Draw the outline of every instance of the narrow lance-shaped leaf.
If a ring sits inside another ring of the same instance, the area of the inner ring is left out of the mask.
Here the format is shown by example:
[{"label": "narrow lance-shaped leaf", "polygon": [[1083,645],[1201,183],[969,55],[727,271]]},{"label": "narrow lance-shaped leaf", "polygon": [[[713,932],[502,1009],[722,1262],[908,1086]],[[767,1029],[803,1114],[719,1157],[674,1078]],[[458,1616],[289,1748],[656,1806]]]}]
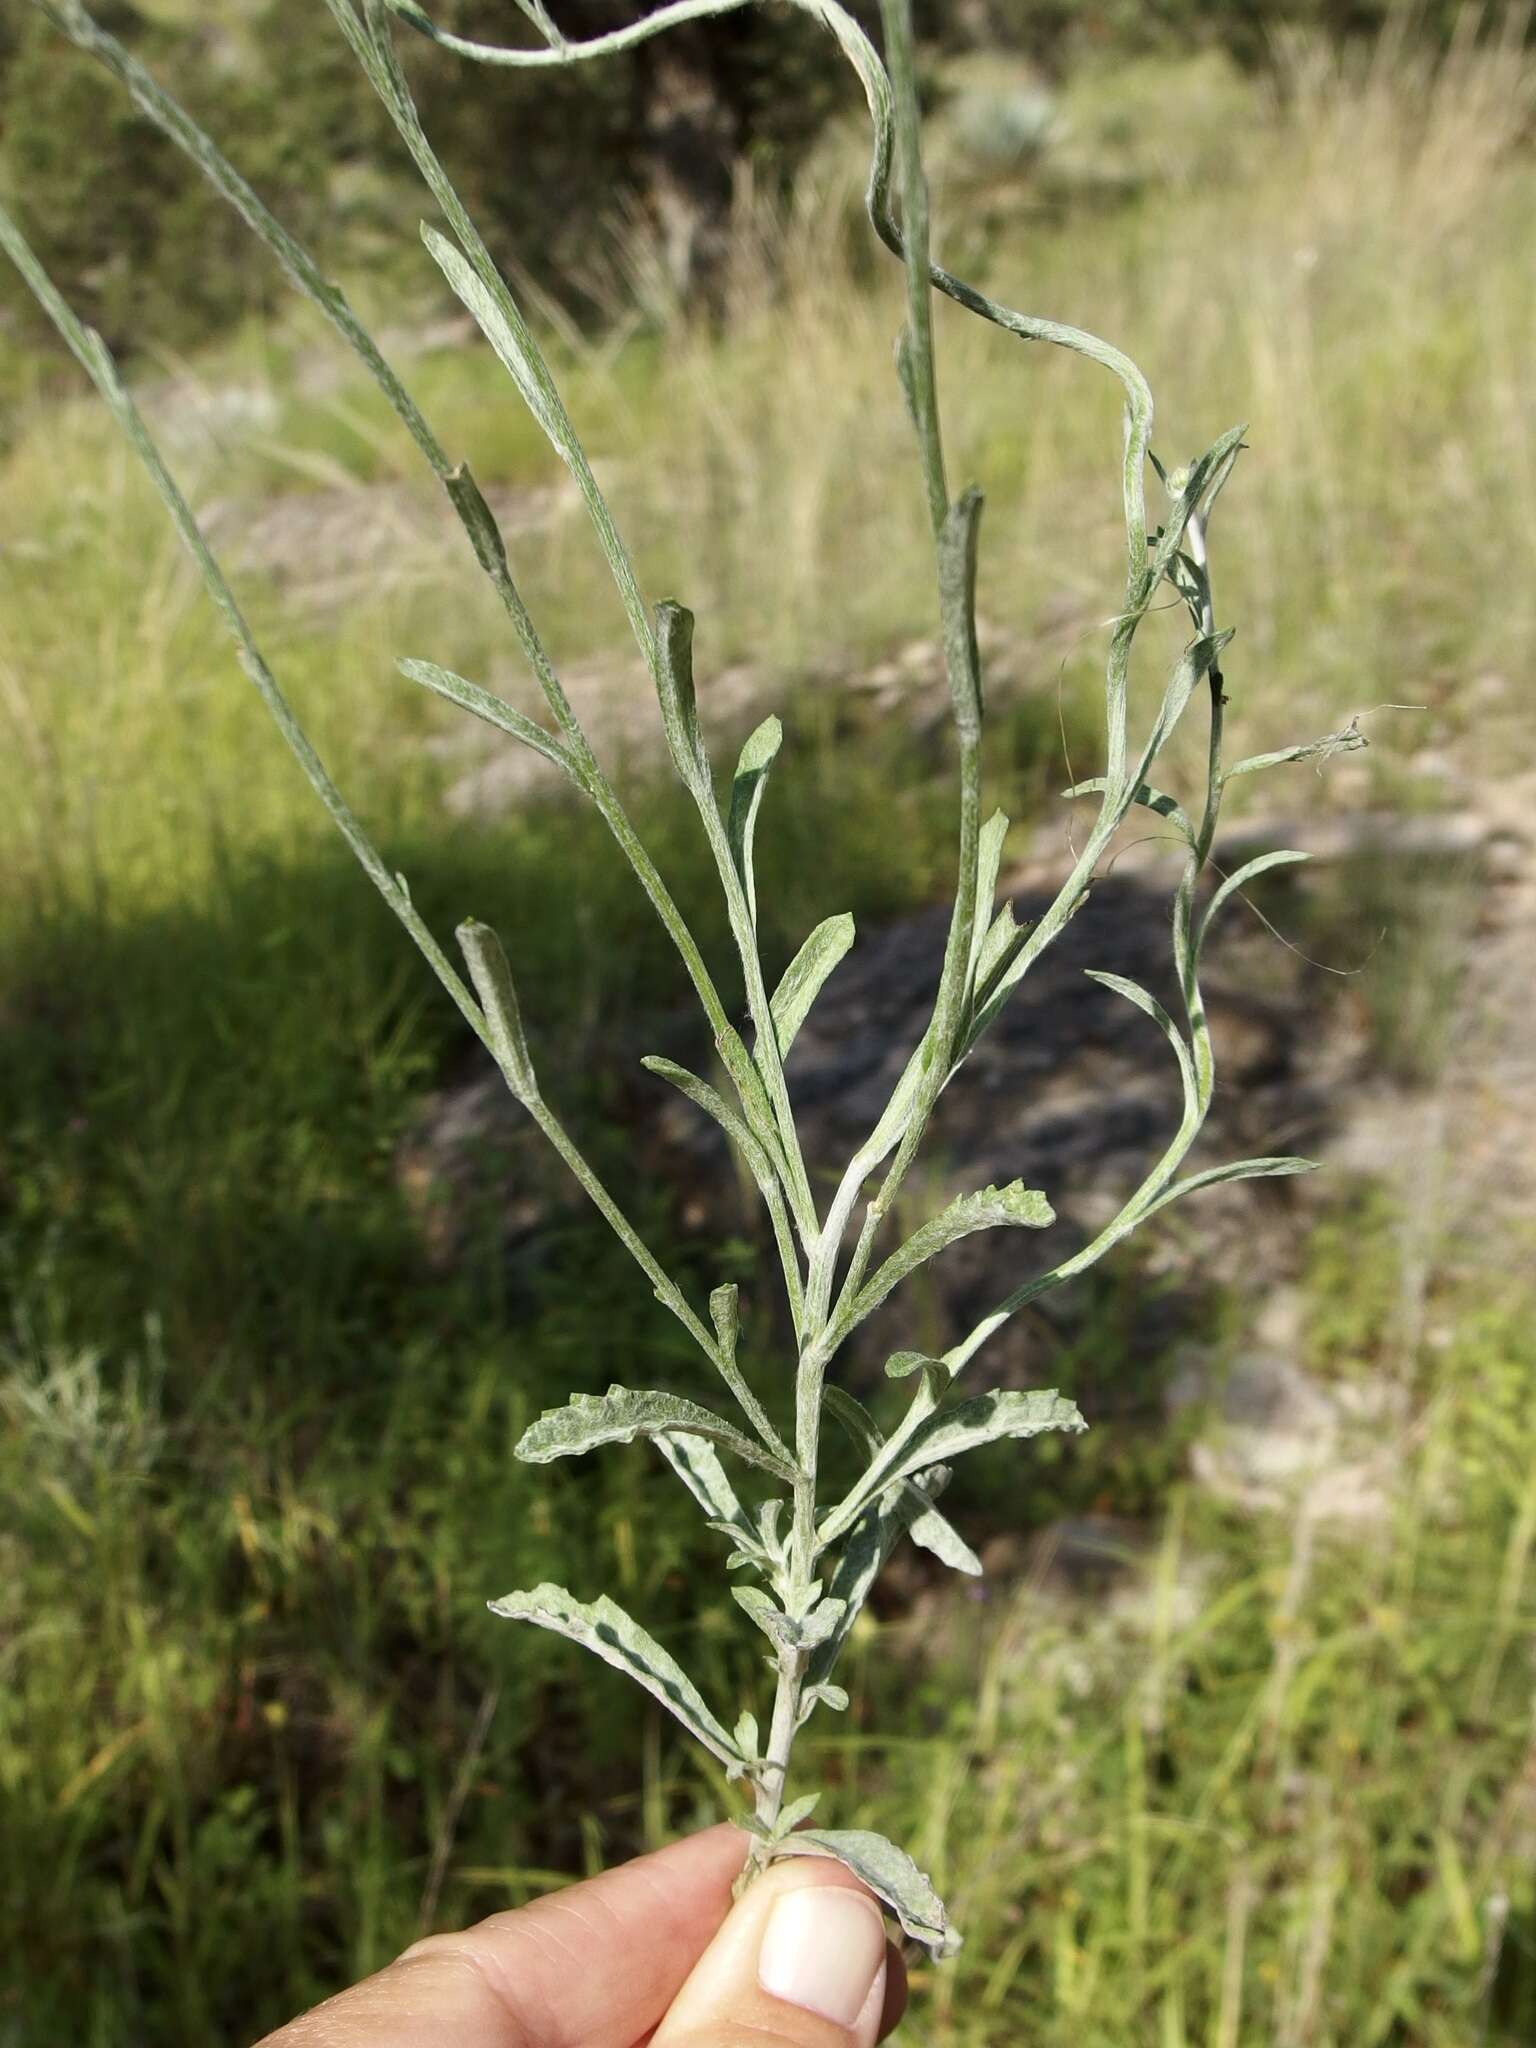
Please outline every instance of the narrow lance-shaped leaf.
[{"label": "narrow lance-shaped leaf", "polygon": [[[1169,819],[1187,840],[1194,836],[1187,814],[1175,798],[1145,782],[1140,782],[1135,789],[1131,801]],[[1069,800],[1107,792],[1109,785],[1107,777],[1097,776],[1077,783],[1062,792],[1063,798]]]},{"label": "narrow lance-shaped leaf", "polygon": [[777,716],[769,716],[753,732],[742,747],[733,778],[727,826],[727,837],[732,859],[743,886],[754,925],[757,913],[754,865],[755,826],[768,775],[782,745],[783,729]]},{"label": "narrow lance-shaped leaf", "polygon": [[1141,985],[1125,977],[1098,970],[1085,970],[1088,978],[1122,996],[1155,1021],[1163,1032],[1175,1054],[1184,1088],[1186,1115],[1194,1115],[1198,1106],[1198,1083],[1194,1063],[1186,1040],[1162,1005]]},{"label": "narrow lance-shaped leaf", "polygon": [[1214,919],[1227,902],[1237,893],[1262,874],[1281,867],[1304,863],[1311,857],[1305,852],[1293,849],[1277,849],[1253,858],[1226,877],[1214,892],[1199,922],[1193,948],[1198,959]]},{"label": "narrow lance-shaped leaf", "polygon": [[[902,1485],[903,1504],[910,1516],[910,1535],[913,1541],[953,1569],[970,1576],[982,1576],[983,1568],[975,1553],[943,1515],[932,1504],[931,1496],[940,1489],[931,1483],[926,1491],[910,1480]],[[884,1448],[885,1437],[863,1404],[838,1386],[824,1388],[824,1402],[868,1459],[874,1460]],[[951,1376],[944,1363],[913,1353],[899,1353],[887,1362],[887,1373],[894,1377],[904,1376],[904,1371],[894,1371],[899,1361],[915,1360],[912,1370],[932,1370],[946,1386]]]},{"label": "narrow lance-shaped leaf", "polygon": [[927,1417],[905,1440],[895,1440],[821,1526],[817,1536],[823,1545],[834,1542],[868,1504],[896,1483],[934,1465],[951,1462],[969,1450],[1003,1439],[1029,1437],[1049,1431],[1080,1433],[1088,1427],[1074,1403],[1052,1390],[1025,1392],[1006,1390],[979,1395],[939,1410]]},{"label": "narrow lance-shaped leaf", "polygon": [[625,1671],[656,1698],[719,1760],[731,1766],[748,1761],[678,1664],[631,1616],[605,1595],[589,1605],[578,1601],[562,1587],[544,1582],[529,1592],[516,1592],[488,1604],[491,1612],[503,1618],[528,1621],[580,1643],[618,1670]]},{"label": "narrow lance-shaped leaf", "polygon": [[1044,1194],[1017,1181],[1002,1188],[994,1186],[958,1198],[915,1232],[877,1271],[858,1296],[857,1313],[861,1319],[871,1313],[909,1273],[955,1241],[978,1231],[998,1226],[1047,1227],[1054,1221],[1054,1212]]},{"label": "narrow lance-shaped leaf", "polygon": [[1142,1212],[1147,1217],[1182,1197],[1205,1188],[1229,1182],[1255,1178],[1296,1176],[1318,1170],[1318,1162],[1298,1156],[1273,1156],[1252,1158],[1209,1169],[1176,1181]]},{"label": "narrow lance-shaped leaf", "polygon": [[500,940],[490,927],[472,920],[459,925],[456,934],[485,1015],[491,1049],[513,1093],[526,1104],[539,1100],[539,1089],[526,1042],[510,970]]},{"label": "narrow lance-shaped leaf", "polygon": [[656,678],[666,743],[680,778],[695,797],[712,796],[709,764],[698,721],[696,694],[692,663],[694,615],[676,602],[664,601],[655,607]]},{"label": "narrow lance-shaped leaf", "polygon": [[429,661],[406,658],[396,662],[402,674],[516,739],[554,764],[582,788],[587,786],[574,758],[560,741],[505,701],[464,678]]},{"label": "narrow lance-shaped leaf", "polygon": [[1311,759],[1326,760],[1337,754],[1362,749],[1369,744],[1365,734],[1359,730],[1358,720],[1353,720],[1346,728],[1311,742],[1240,759],[1224,772],[1223,782],[1236,777]]},{"label": "narrow lance-shaped leaf", "polygon": [[786,1056],[826,979],[849,951],[856,935],[853,916],[846,913],[825,919],[809,935],[789,965],[771,999],[770,1008],[781,1057]]},{"label": "narrow lance-shaped leaf", "polygon": [[655,1436],[656,1447],[713,1524],[729,1532],[735,1540],[753,1537],[752,1527],[711,1442],[706,1438],[679,1431],[666,1431]]},{"label": "narrow lance-shaped leaf", "polygon": [[631,1390],[615,1384],[602,1396],[577,1394],[566,1405],[548,1410],[527,1428],[514,1450],[524,1462],[545,1463],[564,1456],[580,1455],[603,1445],[681,1432],[706,1439],[747,1461],[790,1481],[796,1476],[792,1467],[701,1406],[664,1392]]},{"label": "narrow lance-shaped leaf", "polygon": [[466,308],[511,376],[535,421],[567,464],[574,466],[573,455],[543,382],[502,310],[462,252],[438,230],[424,223],[421,230],[424,242],[457,297]]},{"label": "narrow lance-shaped leaf", "polygon": [[977,979],[978,967],[994,916],[994,903],[1003,850],[1009,826],[1009,818],[1000,810],[993,813],[981,828],[978,849],[976,898],[968,975],[973,987]]},{"label": "narrow lance-shaped leaf", "polygon": [[802,1829],[774,1846],[777,1856],[822,1855],[843,1863],[891,1910],[910,1939],[924,1947],[935,1961],[954,1956],[962,1945],[962,1937],[949,1921],[943,1904],[929,1879],[904,1851],[881,1835],[870,1831]]}]

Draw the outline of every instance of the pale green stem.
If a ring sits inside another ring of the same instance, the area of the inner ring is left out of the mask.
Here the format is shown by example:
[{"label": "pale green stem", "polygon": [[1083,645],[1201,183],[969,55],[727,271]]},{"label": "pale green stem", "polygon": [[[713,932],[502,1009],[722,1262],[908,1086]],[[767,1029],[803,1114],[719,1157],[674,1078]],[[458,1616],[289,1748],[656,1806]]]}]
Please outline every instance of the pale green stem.
[{"label": "pale green stem", "polygon": [[[412,903],[403,879],[392,874],[328,773],[267,664],[226,579],[180,489],[161,456],[101,338],[83,325],[59,294],[9,214],[0,207],[0,243],[104,399],[144,465],[233,640],[242,665],[307,778],[363,868],[481,1041],[492,1050],[482,1011]],[[734,1392],[764,1442],[788,1463],[794,1461],[749,1387],[617,1205],[545,1103],[538,1100],[527,1107],[651,1283],[660,1301],[678,1318]]]},{"label": "pale green stem", "polygon": [[[480,564],[496,589],[519,645],[581,771],[580,782],[610,829],[683,961],[717,1041],[732,1027],[694,938],[594,756],[508,568],[499,528],[467,471],[452,463],[412,398],[354,314],[342,291],[325,277],[306,249],[284,228],[210,138],[125,47],[98,24],[78,0],[32,0],[47,19],[75,45],[121,80],[141,112],[189,157],[274,255],[294,286],[317,306],[355,352],[443,485]],[[776,1217],[774,1230],[792,1299],[801,1292],[797,1261],[786,1252]]]}]

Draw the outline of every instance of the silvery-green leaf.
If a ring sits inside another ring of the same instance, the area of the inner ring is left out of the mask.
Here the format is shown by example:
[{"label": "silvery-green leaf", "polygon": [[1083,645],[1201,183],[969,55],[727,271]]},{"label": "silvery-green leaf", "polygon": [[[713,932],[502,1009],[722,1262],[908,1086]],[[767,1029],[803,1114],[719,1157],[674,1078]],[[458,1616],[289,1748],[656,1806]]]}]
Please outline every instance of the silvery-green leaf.
[{"label": "silvery-green leaf", "polygon": [[928,1366],[936,1364],[942,1366],[943,1362],[920,1352],[909,1350],[900,1350],[890,1356],[885,1363],[884,1371],[889,1378],[898,1379],[909,1377]]},{"label": "silvery-green leaf", "polygon": [[843,1615],[843,1602],[830,1597],[817,1603],[802,1620],[787,1615],[762,1589],[751,1587],[732,1587],[732,1596],[780,1652],[812,1651],[831,1637]]},{"label": "silvery-green leaf", "polygon": [[1350,725],[1339,731],[1312,742],[1240,759],[1224,772],[1223,782],[1235,777],[1310,759],[1326,760],[1339,753],[1355,751],[1370,744],[1355,720]]},{"label": "silvery-green leaf", "polygon": [[492,1612],[504,1618],[529,1621],[584,1645],[615,1668],[627,1672],[670,1711],[720,1760],[730,1765],[744,1761],[734,1741],[673,1658],[618,1605],[605,1595],[589,1605],[578,1601],[563,1588],[545,1582],[529,1592],[518,1592],[488,1603]]},{"label": "silvery-green leaf", "polygon": [[1048,1431],[1082,1432],[1087,1426],[1075,1404],[1051,1390],[1024,1392],[1005,1390],[979,1395],[931,1413],[903,1440],[889,1445],[843,1502],[827,1518],[818,1532],[822,1544],[832,1543],[851,1526],[870,1501],[879,1499],[897,1482],[939,1463],[951,1463],[965,1452],[1000,1439],[1029,1437]]},{"label": "silvery-green leaf", "polygon": [[975,487],[966,490],[950,509],[939,535],[937,546],[941,612],[946,664],[958,732],[971,739],[979,733],[983,710],[980,659],[975,626],[975,590],[979,525],[983,499]]},{"label": "silvery-green leaf", "polygon": [[484,1011],[492,1051],[513,1093],[526,1104],[539,1100],[539,1090],[523,1030],[518,1003],[505,953],[494,930],[483,924],[470,919],[457,928],[456,935]]},{"label": "silvery-green leaf", "polygon": [[[1145,782],[1139,782],[1131,801],[1169,819],[1187,840],[1194,836],[1186,813],[1173,797]],[[1062,792],[1064,799],[1070,800],[1107,791],[1109,785],[1106,777],[1098,776],[1077,783]]]},{"label": "silvery-green leaf", "polygon": [[655,1436],[656,1447],[716,1527],[723,1529],[739,1542],[744,1535],[750,1536],[750,1525],[713,1446],[705,1437],[670,1431]]},{"label": "silvery-green leaf", "polygon": [[819,1706],[825,1706],[835,1712],[847,1711],[848,1695],[844,1689],[838,1686],[828,1684],[808,1687],[802,1691],[796,1721],[796,1732],[807,1723]]},{"label": "silvery-green leaf", "polygon": [[[920,1485],[910,1481],[902,1483],[903,1504],[912,1540],[951,1567],[970,1576],[981,1576],[983,1569],[977,1555],[931,1502],[950,1476],[945,1468],[937,1468]],[[874,1460],[884,1448],[885,1438],[863,1404],[834,1384],[824,1388],[824,1402],[868,1459]],[[910,1369],[930,1374],[930,1398],[935,1402],[952,1377],[947,1365],[916,1353],[898,1353],[887,1365],[888,1373],[897,1360],[911,1359],[917,1362]]]},{"label": "silvery-green leaf", "polygon": [[813,930],[790,963],[771,999],[771,1012],[781,1057],[786,1055],[827,978],[849,950],[856,934],[853,917],[847,913],[827,918]]},{"label": "silvery-green leaf", "polygon": [[759,1538],[766,1553],[772,1557],[781,1557],[784,1549],[778,1526],[787,1503],[782,1498],[771,1498],[758,1506],[758,1526]]},{"label": "silvery-green leaf", "polygon": [[500,583],[507,577],[508,567],[501,530],[467,464],[460,463],[447,472],[443,479],[444,488],[468,536],[480,566],[495,582]]},{"label": "silvery-green leaf", "polygon": [[779,1855],[826,1855],[843,1863],[890,1908],[907,1936],[926,1948],[935,1961],[954,1956],[962,1945],[961,1935],[949,1924],[943,1904],[928,1878],[902,1850],[881,1835],[863,1830],[811,1830],[800,1831],[777,1845]]},{"label": "silvery-green leaf", "polygon": [[803,1725],[817,1706],[824,1705],[831,1711],[842,1712],[848,1710],[849,1696],[845,1689],[834,1684],[824,1683],[806,1687],[802,1692],[797,1727]]},{"label": "silvery-green leaf", "polygon": [[1174,1182],[1144,1213],[1149,1215],[1185,1195],[1213,1185],[1252,1178],[1297,1176],[1318,1170],[1319,1162],[1295,1155],[1252,1158],[1209,1169]]},{"label": "silvery-green leaf", "polygon": [[777,1199],[778,1191],[775,1167],[761,1136],[743,1120],[714,1087],[678,1064],[661,1056],[647,1055],[640,1063],[648,1071],[667,1081],[711,1116],[741,1153],[756,1183],[770,1202]]},{"label": "silvery-green leaf", "polygon": [[1009,824],[1007,817],[1000,810],[993,813],[981,828],[978,847],[976,898],[968,974],[973,987],[977,979],[979,965],[993,917],[993,908],[1002,855]]},{"label": "silvery-green leaf", "polygon": [[710,790],[710,768],[699,725],[692,662],[694,615],[680,604],[665,600],[655,607],[655,635],[657,658],[657,685],[666,744],[682,781],[696,795]]},{"label": "silvery-green leaf", "polygon": [[709,1300],[711,1319],[722,1350],[732,1356],[736,1354],[739,1329],[739,1288],[736,1283],[726,1283],[712,1291]]},{"label": "silvery-green leaf", "polygon": [[823,1796],[820,1792],[803,1795],[788,1803],[780,1812],[775,1828],[775,1837],[780,1839],[790,1834],[815,1811]]},{"label": "silvery-green leaf", "polygon": [[1231,897],[1265,872],[1285,866],[1300,864],[1308,860],[1309,854],[1293,849],[1277,849],[1251,859],[1226,877],[1214,892],[1200,920],[1195,941],[1195,951],[1198,957],[1214,918]]},{"label": "silvery-green leaf", "polygon": [[754,731],[743,745],[733,778],[727,826],[727,835],[732,857],[743,886],[754,924],[757,912],[753,853],[756,819],[769,772],[782,744],[783,728],[777,716],[769,716]]},{"label": "silvery-green leaf", "polygon": [[1161,1004],[1141,985],[1121,976],[1097,970],[1085,970],[1087,977],[1119,994],[1155,1021],[1170,1043],[1179,1065],[1185,1096],[1186,1111],[1191,1114],[1197,1098],[1197,1078],[1193,1061],[1185,1038]]},{"label": "silvery-green leaf", "polygon": [[759,1729],[756,1717],[749,1711],[743,1711],[734,1729],[734,1739],[737,1749],[744,1758],[755,1759],[759,1756]]},{"label": "silvery-green leaf", "polygon": [[555,449],[569,465],[571,456],[537,367],[505,313],[461,251],[436,229],[424,223],[421,230],[424,242],[458,298],[463,303],[513,379],[530,412]]},{"label": "silvery-green leaf", "polygon": [[694,1403],[660,1391],[635,1391],[613,1384],[603,1396],[577,1394],[564,1406],[548,1410],[527,1428],[514,1450],[525,1462],[546,1463],[563,1456],[579,1455],[602,1445],[679,1433],[702,1437],[791,1482],[796,1476],[790,1467],[717,1416]]},{"label": "silvery-green leaf", "polygon": [[759,1587],[732,1587],[732,1597],[779,1650],[793,1648],[795,1644],[794,1626],[772,1598]]},{"label": "silvery-green leaf", "polygon": [[448,670],[428,661],[407,658],[396,661],[399,672],[513,737],[553,763],[581,787],[587,786],[576,762],[559,740],[500,698]]},{"label": "silvery-green leaf", "polygon": [[974,1232],[1000,1226],[1043,1228],[1054,1222],[1054,1212],[1044,1194],[1017,1181],[1001,1188],[994,1186],[957,1198],[915,1233],[881,1266],[860,1292],[856,1308],[860,1319],[870,1314],[909,1273],[951,1244]]}]

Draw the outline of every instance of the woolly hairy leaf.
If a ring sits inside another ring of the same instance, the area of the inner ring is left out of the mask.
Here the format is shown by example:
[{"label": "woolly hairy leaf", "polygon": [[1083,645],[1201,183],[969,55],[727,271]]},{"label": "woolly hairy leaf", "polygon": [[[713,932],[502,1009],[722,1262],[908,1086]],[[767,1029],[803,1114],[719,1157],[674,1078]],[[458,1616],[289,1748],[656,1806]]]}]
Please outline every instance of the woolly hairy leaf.
[{"label": "woolly hairy leaf", "polygon": [[856,936],[853,916],[845,913],[825,919],[809,935],[786,970],[773,995],[770,1007],[781,1056],[786,1056],[826,979],[848,952]]},{"label": "woolly hairy leaf", "polygon": [[681,780],[697,795],[710,789],[710,768],[698,721],[696,693],[692,663],[694,615],[676,602],[664,601],[655,607],[656,678],[666,743]]},{"label": "woolly hairy leaf", "polygon": [[[1136,787],[1131,801],[1169,819],[1187,839],[1193,837],[1192,827],[1184,810],[1173,797],[1145,782],[1141,782]],[[1105,793],[1109,787],[1108,779],[1101,775],[1077,783],[1062,792],[1063,799],[1072,800],[1092,794]]]},{"label": "woolly hairy leaf", "polygon": [[868,1830],[809,1830],[791,1835],[775,1846],[777,1855],[823,1855],[843,1863],[890,1908],[908,1937],[923,1946],[936,1962],[957,1954],[963,1940],[948,1920],[945,1909],[930,1880],[906,1853],[886,1838]]},{"label": "woolly hairy leaf", "polygon": [[753,855],[756,819],[769,773],[782,744],[783,728],[777,716],[769,716],[753,732],[742,747],[733,778],[727,826],[727,835],[733,861],[743,886],[754,925],[757,912]]},{"label": "woolly hairy leaf", "polygon": [[1186,1111],[1192,1114],[1198,1092],[1196,1072],[1187,1042],[1163,1006],[1141,985],[1125,977],[1098,970],[1085,970],[1087,977],[1119,994],[1155,1021],[1168,1040],[1178,1062],[1185,1095]]},{"label": "woolly hairy leaf", "polygon": [[571,454],[541,377],[509,320],[465,256],[439,231],[424,222],[421,231],[424,242],[457,297],[463,303],[513,379],[530,413],[562,458],[571,464]]},{"label": "woolly hairy leaf", "polygon": [[772,1168],[760,1139],[735,1112],[715,1088],[688,1070],[662,1056],[646,1055],[640,1062],[645,1069],[666,1080],[707,1112],[721,1127],[742,1152],[760,1185],[772,1179]]},{"label": "woolly hairy leaf", "polygon": [[546,1463],[563,1456],[580,1455],[602,1445],[680,1433],[710,1440],[745,1460],[792,1482],[794,1470],[710,1411],[678,1397],[660,1391],[635,1391],[613,1384],[603,1396],[577,1394],[566,1405],[548,1410],[527,1428],[514,1451],[525,1462]]},{"label": "woolly hairy leaf", "polygon": [[818,1533],[823,1544],[834,1541],[867,1504],[896,1483],[941,1462],[949,1463],[965,1452],[1004,1438],[1029,1437],[1049,1431],[1080,1433],[1088,1426],[1074,1404],[1053,1390],[1022,1392],[1006,1390],[979,1395],[929,1414],[905,1440],[893,1440],[845,1500],[829,1516]]},{"label": "woolly hairy leaf", "polygon": [[1197,955],[1203,945],[1213,920],[1220,910],[1233,895],[1264,873],[1280,867],[1299,864],[1308,860],[1310,856],[1304,852],[1292,849],[1277,849],[1253,858],[1226,877],[1214,892],[1199,924],[1195,942]]},{"label": "woolly hairy leaf", "polygon": [[780,1652],[800,1652],[814,1650],[833,1636],[844,1614],[844,1603],[840,1598],[831,1596],[819,1601],[802,1620],[789,1616],[760,1588],[735,1586],[732,1590],[733,1597]]},{"label": "woolly hairy leaf", "polygon": [[1144,1212],[1149,1215],[1185,1195],[1213,1185],[1252,1178],[1297,1176],[1318,1170],[1319,1163],[1299,1156],[1273,1156],[1252,1158],[1209,1169],[1175,1182]]},{"label": "woolly hairy leaf", "polygon": [[470,920],[457,927],[456,935],[484,1010],[491,1048],[512,1092],[525,1104],[539,1100],[539,1089],[526,1042],[511,974],[500,940],[489,926]]},{"label": "woolly hairy leaf", "polygon": [[992,1186],[954,1200],[937,1216],[919,1228],[877,1271],[858,1296],[857,1313],[862,1318],[872,1312],[911,1271],[957,1240],[981,1230],[999,1226],[1046,1227],[1054,1221],[1054,1212],[1044,1194],[1017,1181],[1002,1188]]},{"label": "woolly hairy leaf", "polygon": [[553,735],[497,696],[432,662],[404,657],[396,662],[402,674],[515,738],[556,765],[576,783],[586,786],[575,759]]},{"label": "woolly hairy leaf", "polygon": [[683,1432],[668,1432],[655,1436],[657,1448],[713,1524],[738,1539],[752,1536],[751,1526],[713,1446],[707,1438]]},{"label": "woolly hairy leaf", "polygon": [[711,1319],[719,1342],[723,1351],[734,1357],[737,1348],[739,1332],[739,1286],[735,1283],[727,1283],[712,1290],[709,1300]]},{"label": "woolly hairy leaf", "polygon": [[489,1603],[490,1611],[503,1618],[528,1621],[582,1644],[615,1668],[626,1672],[656,1698],[720,1760],[731,1766],[748,1760],[677,1663],[631,1616],[605,1595],[589,1605],[578,1601],[560,1586],[544,1583],[527,1592],[517,1592]]},{"label": "woolly hairy leaf", "polygon": [[[983,1568],[975,1553],[943,1515],[931,1503],[931,1496],[942,1489],[941,1479],[930,1473],[925,1487],[906,1481],[900,1490],[912,1540],[951,1568],[970,1576],[981,1576]],[[824,1388],[824,1402],[867,1458],[874,1459],[884,1447],[885,1437],[861,1402],[838,1386]],[[914,1369],[932,1370],[946,1386],[951,1374],[941,1361],[932,1360],[915,1353],[898,1353],[887,1365],[888,1372],[898,1359],[915,1359]]]},{"label": "woolly hairy leaf", "polygon": [[1223,781],[1228,781],[1235,776],[1253,773],[1310,759],[1326,760],[1339,753],[1356,751],[1367,746],[1369,741],[1353,722],[1344,729],[1311,742],[1240,759],[1224,772]]},{"label": "woolly hairy leaf", "polygon": [[1000,810],[993,813],[981,828],[978,849],[976,897],[968,974],[972,985],[976,982],[979,967],[993,919],[993,909],[1003,849],[1009,825],[1009,819]]}]

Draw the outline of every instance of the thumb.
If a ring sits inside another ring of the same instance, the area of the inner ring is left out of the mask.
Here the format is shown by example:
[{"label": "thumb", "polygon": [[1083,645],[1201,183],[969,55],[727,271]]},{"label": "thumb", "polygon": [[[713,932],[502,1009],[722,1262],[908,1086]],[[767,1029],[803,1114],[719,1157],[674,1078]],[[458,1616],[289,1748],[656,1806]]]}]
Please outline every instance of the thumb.
[{"label": "thumb", "polygon": [[694,1968],[652,2041],[651,2048],[872,2048],[899,2016],[904,2000],[904,1977],[899,1959],[888,1943],[880,1908],[842,1865],[818,1856],[779,1861],[750,1885]]}]

